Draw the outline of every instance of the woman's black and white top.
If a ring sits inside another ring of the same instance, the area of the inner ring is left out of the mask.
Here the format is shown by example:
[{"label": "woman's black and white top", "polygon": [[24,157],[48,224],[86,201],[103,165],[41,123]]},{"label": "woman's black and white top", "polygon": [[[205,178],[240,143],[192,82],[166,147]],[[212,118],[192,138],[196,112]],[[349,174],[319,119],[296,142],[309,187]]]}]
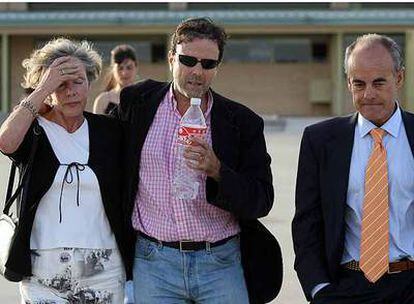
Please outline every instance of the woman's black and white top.
[{"label": "woman's black and white top", "polygon": [[52,147],[54,153],[60,164],[50,188],[41,199],[35,216],[30,239],[30,249],[47,249],[63,247],[84,248],[117,248],[114,235],[110,227],[104,208],[99,184],[96,175],[88,165],[89,155],[89,130],[87,118],[75,132],[69,133],[61,126],[40,116],[38,124],[43,128]]}]

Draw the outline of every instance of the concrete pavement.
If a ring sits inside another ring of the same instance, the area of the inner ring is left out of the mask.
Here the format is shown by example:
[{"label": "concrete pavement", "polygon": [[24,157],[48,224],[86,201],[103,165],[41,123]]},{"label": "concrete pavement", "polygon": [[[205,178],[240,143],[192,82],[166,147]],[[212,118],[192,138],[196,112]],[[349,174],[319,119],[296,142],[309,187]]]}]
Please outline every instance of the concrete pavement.
[{"label": "concrete pavement", "polygon": [[[298,154],[301,134],[304,127],[309,124],[320,120],[320,118],[305,119],[301,118],[291,118],[287,119],[281,119],[273,123],[269,123],[265,131],[266,136],[267,146],[269,153],[272,157],[272,170],[274,178],[274,184],[276,196],[274,207],[268,216],[261,221],[272,231],[279,241],[282,248],[284,260],[284,281],[281,292],[278,297],[272,304],[306,304],[306,303],[295,272],[293,269],[293,262],[294,258],[291,234],[291,223],[294,212],[294,193]],[[0,304],[12,304],[19,303],[18,289],[18,285],[7,281],[0,277]],[[0,195],[1,201],[3,201],[9,170],[9,162],[2,154],[0,157]]]}]

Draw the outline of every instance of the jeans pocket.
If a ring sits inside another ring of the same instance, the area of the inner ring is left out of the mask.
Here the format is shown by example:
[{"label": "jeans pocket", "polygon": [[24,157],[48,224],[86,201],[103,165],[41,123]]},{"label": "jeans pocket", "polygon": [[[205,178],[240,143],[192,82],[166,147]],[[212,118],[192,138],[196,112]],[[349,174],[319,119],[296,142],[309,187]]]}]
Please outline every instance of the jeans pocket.
[{"label": "jeans pocket", "polygon": [[135,251],[135,258],[149,260],[151,260],[158,249],[157,248],[157,244],[154,243],[149,241],[138,238]]},{"label": "jeans pocket", "polygon": [[237,242],[229,241],[229,242],[220,246],[215,247],[211,248],[209,255],[213,261],[221,265],[232,265],[232,264],[240,262],[240,251],[239,242]]}]

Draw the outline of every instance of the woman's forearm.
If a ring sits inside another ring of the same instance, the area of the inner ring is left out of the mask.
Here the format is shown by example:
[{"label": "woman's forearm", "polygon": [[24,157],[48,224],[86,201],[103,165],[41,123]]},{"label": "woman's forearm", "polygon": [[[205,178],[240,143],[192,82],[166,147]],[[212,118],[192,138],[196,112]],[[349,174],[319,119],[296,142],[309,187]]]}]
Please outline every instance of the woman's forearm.
[{"label": "woman's forearm", "polygon": [[41,90],[36,90],[32,93],[25,99],[27,103],[31,104],[32,110],[20,104],[13,110],[1,126],[0,129],[0,150],[4,153],[9,154],[15,152],[22,142],[35,117],[35,113],[39,111],[42,107],[44,101],[48,95]]}]

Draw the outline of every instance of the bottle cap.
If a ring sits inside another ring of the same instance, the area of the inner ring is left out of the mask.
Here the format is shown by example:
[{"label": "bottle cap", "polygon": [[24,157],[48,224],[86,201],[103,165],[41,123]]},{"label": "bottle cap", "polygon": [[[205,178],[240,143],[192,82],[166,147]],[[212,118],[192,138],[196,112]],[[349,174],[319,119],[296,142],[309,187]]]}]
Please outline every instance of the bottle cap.
[{"label": "bottle cap", "polygon": [[192,98],[190,99],[190,103],[191,105],[195,105],[200,106],[201,104],[201,99],[199,98]]}]

